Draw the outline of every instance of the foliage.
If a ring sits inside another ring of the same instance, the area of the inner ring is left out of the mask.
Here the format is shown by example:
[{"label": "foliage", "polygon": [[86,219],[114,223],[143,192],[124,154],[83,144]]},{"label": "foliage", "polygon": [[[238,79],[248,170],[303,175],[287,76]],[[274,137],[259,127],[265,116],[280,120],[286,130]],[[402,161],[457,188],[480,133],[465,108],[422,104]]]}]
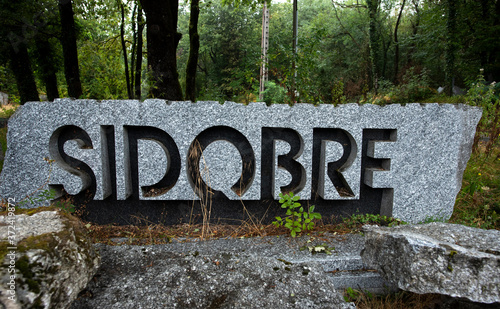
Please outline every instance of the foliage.
[{"label": "foliage", "polygon": [[17,206],[24,207],[28,205],[34,205],[38,203],[41,203],[49,201],[55,198],[56,194],[55,190],[51,190],[47,189],[40,192],[36,195],[33,194],[28,196],[17,204],[19,205]]},{"label": "foliage", "polygon": [[274,82],[272,81],[268,81],[265,85],[265,90],[263,94],[264,99],[263,99],[267,104],[268,105],[275,103],[285,103],[285,89]]},{"label": "foliage", "polygon": [[[459,192],[450,222],[457,223],[479,228],[490,229],[500,229],[500,178],[498,177],[500,169],[500,152],[497,146],[489,155],[479,152],[473,154],[464,173],[463,179],[462,190]],[[484,145],[479,147],[485,149]]]},{"label": "foliage", "polygon": [[418,75],[415,68],[411,67],[406,72],[403,78],[403,82],[397,86],[387,80],[381,80],[378,84],[378,93],[370,93],[366,102],[374,104],[383,105],[393,103],[410,103],[419,102],[431,96],[435,93],[430,87],[430,81],[427,74],[427,70],[423,69]]},{"label": "foliage", "polygon": [[346,102],[346,97],[344,94],[344,84],[342,80],[338,80],[338,81],[334,83],[331,93],[332,93],[332,103],[335,105],[342,104]]},{"label": "foliage", "polygon": [[492,150],[495,144],[499,140],[500,132],[500,85],[494,82],[489,84],[486,82],[483,74],[485,70],[481,69],[479,74],[476,80],[470,83],[470,88],[465,97],[467,103],[471,105],[482,107],[483,114],[477,128],[474,146],[474,150],[477,151],[478,149],[479,140],[485,135],[488,139],[486,147],[486,153],[489,154]]},{"label": "foliage", "polygon": [[300,203],[296,202],[301,198],[298,196],[294,196],[292,192],[289,193],[284,195],[281,193],[279,194],[280,198],[279,202],[280,202],[282,208],[287,209],[286,214],[288,216],[283,219],[280,217],[275,217],[277,221],[273,221],[273,223],[276,227],[283,226],[289,229],[292,237],[296,237],[297,233],[300,233],[304,231],[313,229],[315,224],[313,220],[317,219],[321,219],[321,215],[318,213],[314,213],[315,206],[313,205],[308,208],[306,213]]},{"label": "foliage", "polygon": [[[261,17],[257,9],[249,9],[243,6],[223,5],[219,2],[206,3],[200,7],[199,26],[200,45],[198,67],[198,74],[196,78],[197,97],[201,100],[215,100],[220,101],[231,100],[246,103],[254,101],[257,96],[259,84],[260,51]],[[189,38],[188,33],[189,13],[186,7],[180,10],[179,23],[179,28],[183,35],[178,48],[180,80],[185,81],[185,69],[189,52]]]},{"label": "foliage", "polygon": [[[7,148],[7,128],[0,128],[0,140],[1,150],[0,150],[4,155],[3,157],[5,157],[5,155]],[[3,168],[4,160],[4,158],[1,160],[0,161],[0,172]]]},{"label": "foliage", "polygon": [[389,309],[395,308],[416,309],[434,308],[443,301],[442,297],[437,294],[420,294],[404,291],[393,292],[380,295],[374,295],[368,291],[364,291],[357,289],[349,288],[344,291],[344,299],[348,302],[353,302],[357,308],[362,309],[386,308]]},{"label": "foliage", "polygon": [[373,296],[369,291],[365,291],[364,293],[361,291],[353,289],[350,287],[349,287],[345,290],[344,295],[344,300],[347,302],[355,302],[361,298],[363,296],[367,298],[367,299],[371,299],[374,297]]},{"label": "foliage", "polygon": [[19,106],[18,104],[10,104],[6,105],[0,106],[0,118],[10,118],[15,112]]},{"label": "foliage", "polygon": [[393,226],[397,225],[406,224],[406,222],[400,220],[395,218],[385,216],[378,214],[362,214],[356,213],[358,214],[353,214],[349,217],[343,219],[343,223],[349,228],[354,230],[359,229],[362,225],[369,224],[376,224],[384,226]]},{"label": "foliage", "polygon": [[[52,189],[48,189],[41,191],[36,195],[32,195],[28,196],[17,204],[20,207],[26,207],[30,205],[36,205],[36,204],[54,200],[56,196],[56,191]],[[63,201],[59,200],[52,203],[51,206],[59,208],[63,211],[69,213],[75,213],[75,206],[68,201]]]}]

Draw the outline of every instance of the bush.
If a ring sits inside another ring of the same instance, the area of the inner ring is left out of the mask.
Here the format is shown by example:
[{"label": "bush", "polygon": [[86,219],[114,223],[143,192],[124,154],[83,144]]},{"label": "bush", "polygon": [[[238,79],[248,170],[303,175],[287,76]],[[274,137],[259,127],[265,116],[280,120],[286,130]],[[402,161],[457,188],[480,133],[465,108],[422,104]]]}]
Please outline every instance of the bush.
[{"label": "bush", "polygon": [[403,78],[403,82],[399,85],[395,85],[391,82],[387,80],[380,80],[378,83],[378,90],[377,94],[369,94],[366,102],[374,104],[383,105],[393,103],[411,103],[418,102],[431,96],[436,93],[430,86],[430,81],[426,70],[425,69],[420,73],[418,75],[413,67],[407,70]]},{"label": "bush", "polygon": [[485,150],[486,154],[490,154],[499,138],[500,132],[500,85],[494,82],[490,84],[487,84],[483,75],[483,70],[482,68],[476,80],[470,83],[470,88],[465,97],[466,103],[475,106],[480,106],[483,110],[483,115],[478,125],[475,136],[473,150],[477,152],[480,139],[484,136],[487,137],[487,141]]},{"label": "bush", "polygon": [[272,81],[268,81],[265,85],[265,90],[263,93],[264,103],[265,101],[267,105],[270,105],[274,103],[285,103],[285,96],[286,92],[284,88],[278,85]]}]

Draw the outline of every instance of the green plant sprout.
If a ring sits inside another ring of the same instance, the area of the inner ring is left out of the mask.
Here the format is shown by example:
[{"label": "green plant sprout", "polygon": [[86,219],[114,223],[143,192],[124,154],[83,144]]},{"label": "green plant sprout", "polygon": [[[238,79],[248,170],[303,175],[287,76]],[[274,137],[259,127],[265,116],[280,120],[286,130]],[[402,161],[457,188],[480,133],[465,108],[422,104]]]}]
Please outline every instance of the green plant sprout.
[{"label": "green plant sprout", "polygon": [[275,217],[276,221],[271,222],[277,227],[284,226],[289,229],[292,237],[296,237],[297,233],[307,230],[312,230],[315,224],[313,220],[317,219],[321,219],[321,215],[318,213],[314,213],[315,206],[313,205],[308,208],[306,213],[300,203],[296,202],[300,199],[300,196],[294,196],[292,192],[285,194],[279,193],[281,207],[287,209],[286,214],[288,216],[283,219],[280,217]]},{"label": "green plant sprout", "polygon": [[[37,196],[28,196],[18,204],[21,207],[29,205],[33,205],[44,202],[53,200],[56,196],[56,192],[53,188],[40,191]],[[59,208],[63,211],[69,213],[75,213],[75,206],[67,201],[56,201],[52,203],[52,206]]]}]

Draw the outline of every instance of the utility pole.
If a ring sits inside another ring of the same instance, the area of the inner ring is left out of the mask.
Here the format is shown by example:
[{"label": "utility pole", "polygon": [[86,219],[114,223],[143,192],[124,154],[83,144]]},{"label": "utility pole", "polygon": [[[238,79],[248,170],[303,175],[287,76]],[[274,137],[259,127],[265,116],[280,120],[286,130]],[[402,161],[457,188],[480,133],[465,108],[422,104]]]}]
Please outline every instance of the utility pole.
[{"label": "utility pole", "polygon": [[268,80],[267,59],[267,54],[269,43],[269,11],[267,7],[267,0],[264,4],[263,8],[262,31],[261,47],[262,53],[261,58],[262,62],[260,70],[260,77],[259,100],[263,102],[263,97],[265,89],[265,84]]},{"label": "utility pole", "polygon": [[294,104],[297,98],[298,94],[296,90],[296,81],[297,75],[296,60],[297,56],[298,34],[298,16],[297,1],[299,0],[293,0],[293,45],[292,72],[292,90],[291,88],[292,102],[290,103]]}]

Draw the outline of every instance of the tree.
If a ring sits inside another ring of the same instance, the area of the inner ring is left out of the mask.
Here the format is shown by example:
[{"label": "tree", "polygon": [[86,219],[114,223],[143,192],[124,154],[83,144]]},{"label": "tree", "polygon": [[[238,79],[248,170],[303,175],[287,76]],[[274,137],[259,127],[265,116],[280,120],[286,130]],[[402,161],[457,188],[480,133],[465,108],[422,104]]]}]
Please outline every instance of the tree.
[{"label": "tree", "polygon": [[35,35],[36,30],[32,22],[34,19],[33,3],[29,1],[19,1],[15,2],[9,1],[0,1],[1,10],[0,11],[0,53],[8,55],[8,61],[11,71],[15,78],[21,104],[30,101],[39,101],[39,97],[28,49],[30,43]]},{"label": "tree", "polygon": [[394,31],[395,54],[394,61],[394,82],[396,83],[399,70],[399,59],[400,53],[398,37],[398,30],[400,23],[405,4],[406,0],[402,0],[402,2],[398,17],[396,23]]},{"label": "tree", "polygon": [[80,75],[78,61],[78,53],[76,41],[76,34],[73,9],[71,0],[59,0],[59,8],[61,23],[61,41],[63,49],[64,63],[64,68],[66,80],[68,87],[68,95],[71,97],[77,98],[81,97],[83,92],[80,79]]},{"label": "tree", "polygon": [[13,44],[9,46],[10,52],[10,65],[11,69],[14,74],[20,97],[21,104],[30,101],[39,101],[39,98],[34,76],[33,73],[26,43],[22,41],[15,45]]},{"label": "tree", "polygon": [[456,39],[456,28],[457,0],[448,0],[447,30],[447,34],[446,63],[446,88],[447,94],[451,96],[453,94],[455,66],[455,56],[457,44]]},{"label": "tree", "polygon": [[159,1],[155,0],[141,0],[141,4],[146,15],[147,33],[148,66],[151,71],[151,77],[153,84],[151,91],[153,97],[171,100],[182,100],[183,96],[181,87],[178,78],[176,54],[179,41],[181,38],[181,34],[177,32],[177,28],[178,0]]},{"label": "tree", "polygon": [[191,4],[189,26],[189,33],[190,43],[189,56],[186,69],[186,98],[194,102],[196,99],[196,74],[199,54],[200,42],[198,31],[198,23],[200,10],[199,5],[199,0],[191,0]]},{"label": "tree", "polygon": [[45,85],[47,97],[49,101],[53,101],[54,99],[59,97],[59,93],[56,73],[58,71],[55,64],[55,60],[53,56],[54,52],[48,37],[42,34],[38,34],[35,39],[37,58],[38,65],[41,71],[40,73],[43,81]]},{"label": "tree", "polygon": [[135,73],[134,77],[135,79],[134,83],[135,87],[135,98],[140,100],[141,96],[141,83],[143,51],[142,52],[143,46],[143,28],[144,30],[143,13],[142,8],[140,4],[138,4],[137,21],[137,31],[136,35],[137,39],[136,52]]},{"label": "tree", "polygon": [[380,0],[367,0],[366,2],[368,7],[369,15],[369,28],[370,46],[370,50],[372,66],[372,83],[375,90],[377,92],[378,85],[378,81],[382,76],[382,70],[381,61],[382,57],[381,48],[381,40],[377,22]]},{"label": "tree", "polygon": [[[119,7],[120,5],[121,14],[121,18],[120,33],[121,43],[123,54],[125,70],[125,73],[127,89],[128,98],[131,99],[133,98],[130,79],[129,71],[129,67],[127,55],[127,51],[125,39],[125,9],[123,4],[120,0]],[[133,55],[132,54],[132,59],[133,59]]]}]

